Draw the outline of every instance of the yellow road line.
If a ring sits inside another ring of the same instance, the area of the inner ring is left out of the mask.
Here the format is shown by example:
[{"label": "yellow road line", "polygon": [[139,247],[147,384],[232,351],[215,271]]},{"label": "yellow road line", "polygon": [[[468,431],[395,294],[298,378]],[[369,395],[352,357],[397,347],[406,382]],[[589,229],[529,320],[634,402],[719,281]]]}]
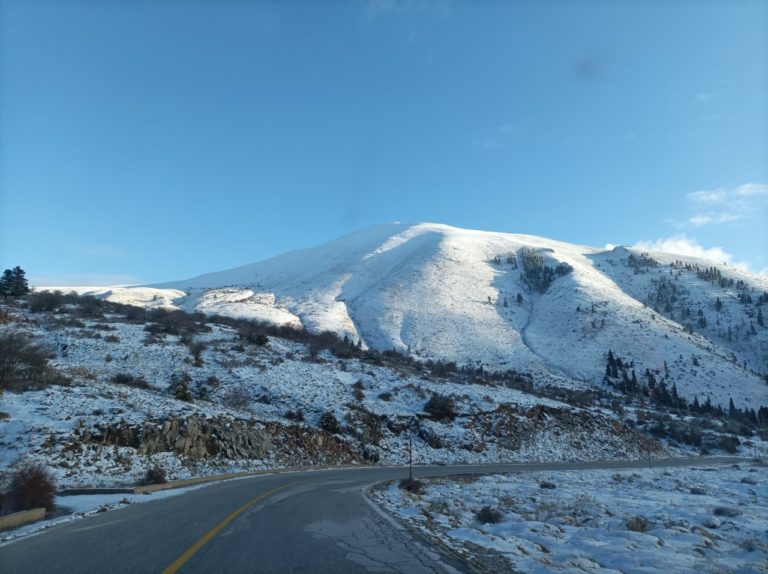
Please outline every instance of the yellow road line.
[{"label": "yellow road line", "polygon": [[250,500],[229,515],[225,519],[199,539],[182,554],[172,563],[162,571],[162,574],[174,574],[198,551],[224,528],[231,522],[251,506],[279,491],[287,488],[308,481],[303,480],[277,487]]}]

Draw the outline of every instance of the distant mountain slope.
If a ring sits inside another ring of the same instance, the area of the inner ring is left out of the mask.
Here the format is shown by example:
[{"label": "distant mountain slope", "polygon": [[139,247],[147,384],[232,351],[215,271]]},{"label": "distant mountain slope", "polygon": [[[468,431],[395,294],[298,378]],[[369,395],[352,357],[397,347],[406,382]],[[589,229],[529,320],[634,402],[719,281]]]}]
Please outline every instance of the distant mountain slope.
[{"label": "distant mountain slope", "polygon": [[[313,248],[296,251],[261,262],[189,279],[144,288],[140,295],[154,303],[170,301],[184,309],[251,317],[277,323],[301,325],[314,331],[331,330],[378,349],[394,348],[421,357],[479,364],[492,369],[514,368],[557,379],[599,384],[604,378],[608,349],[632,366],[640,378],[649,373],[673,386],[686,398],[711,396],[713,401],[726,404],[730,396],[739,405],[768,404],[768,386],[762,377],[768,373],[768,317],[758,323],[758,314],[768,313],[768,279],[703,260],[658,253],[643,254],[622,246],[608,251],[531,236],[466,230],[438,224],[390,224],[377,226]],[[140,299],[128,288],[104,294],[112,300]]]}]

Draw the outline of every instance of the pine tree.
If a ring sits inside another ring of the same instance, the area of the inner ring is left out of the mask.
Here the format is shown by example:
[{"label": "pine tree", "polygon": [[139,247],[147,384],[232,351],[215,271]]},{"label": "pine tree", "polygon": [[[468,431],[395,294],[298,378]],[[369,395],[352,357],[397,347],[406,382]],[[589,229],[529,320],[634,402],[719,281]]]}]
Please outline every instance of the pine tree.
[{"label": "pine tree", "polygon": [[691,411],[695,413],[699,413],[701,410],[701,406],[700,404],[697,396],[695,396],[694,399],[693,403],[691,407]]},{"label": "pine tree", "polygon": [[24,270],[20,266],[16,266],[12,271],[14,296],[21,296],[26,295],[30,291]]},{"label": "pine tree", "polygon": [[7,296],[18,297],[26,295],[30,291],[24,270],[17,265],[15,268],[5,270],[0,278],[0,295]]},{"label": "pine tree", "polygon": [[6,296],[10,296],[12,291],[13,277],[12,271],[10,269],[6,269],[0,278],[0,295]]},{"label": "pine tree", "polygon": [[761,306],[759,309],[758,307],[757,319],[757,323],[762,327],[766,326],[765,325],[764,318]]}]

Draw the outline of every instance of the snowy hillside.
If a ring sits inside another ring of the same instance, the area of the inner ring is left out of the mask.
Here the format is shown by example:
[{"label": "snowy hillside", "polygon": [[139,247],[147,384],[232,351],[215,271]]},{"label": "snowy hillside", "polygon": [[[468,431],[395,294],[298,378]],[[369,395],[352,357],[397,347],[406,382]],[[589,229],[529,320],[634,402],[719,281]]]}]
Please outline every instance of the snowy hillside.
[{"label": "snowy hillside", "polygon": [[[666,448],[640,433],[648,419],[628,408],[619,414],[599,407],[593,411],[529,393],[524,379],[493,379],[454,372],[444,377],[409,359],[346,347],[319,348],[322,336],[303,342],[274,336],[250,337],[260,327],[242,319],[226,324],[179,312],[151,312],[87,298],[41,293],[25,302],[0,306],[0,349],[19,348],[19,356],[30,357],[40,348],[51,363],[33,376],[23,365],[0,378],[0,492],[6,471],[25,459],[37,460],[52,468],[60,485],[135,483],[158,463],[175,479],[227,471],[324,464],[405,463],[410,433],[415,462],[482,462],[548,460],[634,459],[675,454],[677,447]],[[719,449],[719,435],[703,433],[702,440]],[[442,408],[427,407],[433,397],[443,397]],[[19,346],[20,341],[35,341],[32,347]],[[612,405],[608,397],[599,404]]]},{"label": "snowy hillside", "polygon": [[312,331],[333,331],[374,349],[395,349],[424,359],[433,358],[495,369],[513,369],[575,385],[602,383],[609,348],[635,371],[638,378],[662,379],[689,400],[709,396],[724,407],[731,396],[737,405],[768,404],[768,318],[762,319],[762,305],[768,302],[768,279],[708,261],[659,253],[644,254],[622,246],[609,251],[531,236],[466,230],[437,224],[386,224],[361,231],[317,247],[292,252],[265,261],[186,280],[139,288],[118,288],[96,292],[112,301],[258,319],[278,324],[301,325]]}]

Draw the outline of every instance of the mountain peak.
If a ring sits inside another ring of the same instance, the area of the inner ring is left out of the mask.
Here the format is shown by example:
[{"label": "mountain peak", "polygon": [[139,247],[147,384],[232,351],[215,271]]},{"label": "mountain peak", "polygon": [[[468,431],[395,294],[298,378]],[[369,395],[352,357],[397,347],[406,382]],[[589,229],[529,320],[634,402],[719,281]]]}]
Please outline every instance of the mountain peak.
[{"label": "mountain peak", "polygon": [[[683,395],[706,394],[725,399],[724,387],[737,399],[766,393],[760,374],[768,372],[768,330],[756,323],[756,302],[768,288],[768,279],[705,261],[619,246],[608,249],[576,245],[536,236],[464,229],[438,223],[383,223],[316,246],[236,268],[146,288],[140,297],[190,310],[238,316],[321,331],[332,331],[375,349],[396,349],[416,357],[442,359],[491,368],[525,370],[545,380],[552,377],[587,384],[602,381],[608,349],[635,365],[636,375],[664,369]],[[110,292],[111,298],[136,297],[136,289]]]}]

